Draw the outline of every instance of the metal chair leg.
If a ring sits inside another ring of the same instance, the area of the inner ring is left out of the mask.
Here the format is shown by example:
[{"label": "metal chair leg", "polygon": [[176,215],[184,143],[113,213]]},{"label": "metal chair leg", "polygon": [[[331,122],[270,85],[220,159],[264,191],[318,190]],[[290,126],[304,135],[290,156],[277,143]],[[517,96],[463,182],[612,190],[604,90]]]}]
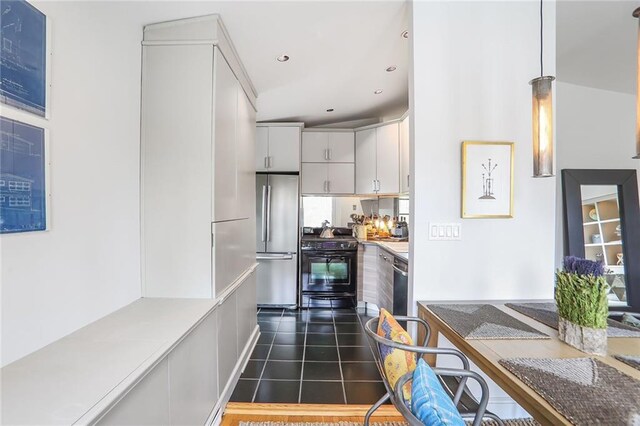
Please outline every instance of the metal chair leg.
[{"label": "metal chair leg", "polygon": [[369,426],[369,424],[370,418],[375,411],[390,398],[390,396],[388,392],[378,400],[368,411],[365,416],[364,422],[364,426]]}]

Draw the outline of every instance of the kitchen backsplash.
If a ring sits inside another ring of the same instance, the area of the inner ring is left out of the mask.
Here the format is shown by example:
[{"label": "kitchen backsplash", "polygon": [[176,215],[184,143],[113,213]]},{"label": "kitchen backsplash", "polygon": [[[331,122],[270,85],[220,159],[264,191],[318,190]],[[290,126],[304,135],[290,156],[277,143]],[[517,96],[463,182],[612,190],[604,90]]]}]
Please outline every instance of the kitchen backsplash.
[{"label": "kitchen backsplash", "polygon": [[347,227],[352,221],[351,214],[372,216],[373,215],[383,216],[387,215],[392,217],[405,216],[407,221],[409,212],[408,205],[408,199],[395,197],[335,197],[313,196],[302,196],[302,226],[309,227],[319,227],[325,219],[329,221],[333,227]]}]

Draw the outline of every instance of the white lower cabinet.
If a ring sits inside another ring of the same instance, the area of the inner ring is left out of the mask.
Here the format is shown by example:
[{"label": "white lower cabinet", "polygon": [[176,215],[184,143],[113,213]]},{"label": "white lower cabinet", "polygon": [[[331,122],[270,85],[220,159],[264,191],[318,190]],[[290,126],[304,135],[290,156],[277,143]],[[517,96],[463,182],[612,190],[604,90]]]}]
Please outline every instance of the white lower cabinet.
[{"label": "white lower cabinet", "polygon": [[150,372],[109,411],[97,423],[101,425],[136,426],[150,425],[150,426],[170,424],[168,373],[168,360],[165,358]]},{"label": "white lower cabinet", "polygon": [[242,352],[250,338],[257,324],[256,305],[257,307],[256,294],[256,270],[248,276],[243,284],[237,289],[237,312],[238,334],[238,355]]},{"label": "white lower cabinet", "polygon": [[257,326],[256,303],[256,273],[254,268],[232,293],[217,306],[193,329],[141,380],[108,411],[98,422],[102,425],[204,425],[218,404],[227,402],[244,363],[252,350],[248,345]]},{"label": "white lower cabinet", "polygon": [[234,291],[218,308],[217,328],[218,332],[218,380],[220,392],[223,392],[226,385],[238,361],[238,326],[236,314],[237,307],[236,302],[237,291]]},{"label": "white lower cabinet", "polygon": [[183,340],[169,355],[170,416],[171,424],[178,425],[201,425],[205,423],[219,396],[217,377],[217,309],[204,319],[202,323]]}]

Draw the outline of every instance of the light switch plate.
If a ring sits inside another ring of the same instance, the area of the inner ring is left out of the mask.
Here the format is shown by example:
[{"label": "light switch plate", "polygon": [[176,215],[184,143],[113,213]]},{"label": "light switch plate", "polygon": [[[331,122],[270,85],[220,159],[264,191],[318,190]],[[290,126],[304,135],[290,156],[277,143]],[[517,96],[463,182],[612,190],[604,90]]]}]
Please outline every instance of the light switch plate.
[{"label": "light switch plate", "polygon": [[454,241],[462,239],[462,227],[461,223],[437,223],[429,222],[429,240],[446,241]]}]

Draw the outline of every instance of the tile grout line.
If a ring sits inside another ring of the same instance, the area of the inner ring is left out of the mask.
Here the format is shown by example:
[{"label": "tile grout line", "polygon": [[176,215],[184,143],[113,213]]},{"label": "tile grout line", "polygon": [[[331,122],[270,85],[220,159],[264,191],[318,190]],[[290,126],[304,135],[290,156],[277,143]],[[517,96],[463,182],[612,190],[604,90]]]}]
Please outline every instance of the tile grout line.
[{"label": "tile grout line", "polygon": [[342,368],[342,364],[340,355],[338,337],[333,307],[332,305],[331,310],[331,314],[333,322],[334,335],[336,342],[336,348],[341,379],[341,384],[342,386],[344,403],[347,404],[346,392],[344,380],[344,376]]},{"label": "tile grout line", "polygon": [[301,368],[300,383],[299,388],[298,403],[302,403],[302,389],[304,373],[304,366],[306,353],[307,341],[307,337],[308,323],[309,322],[305,321],[305,335],[303,345],[303,352]]},{"label": "tile grout line", "polygon": [[261,383],[263,375],[268,363],[270,354],[272,349],[276,334],[283,316],[284,310],[281,313],[280,320],[278,323],[278,327],[277,327],[272,340],[271,341],[270,345],[269,350],[266,357],[265,362],[261,371],[259,379],[251,401],[253,403],[254,401]]}]

